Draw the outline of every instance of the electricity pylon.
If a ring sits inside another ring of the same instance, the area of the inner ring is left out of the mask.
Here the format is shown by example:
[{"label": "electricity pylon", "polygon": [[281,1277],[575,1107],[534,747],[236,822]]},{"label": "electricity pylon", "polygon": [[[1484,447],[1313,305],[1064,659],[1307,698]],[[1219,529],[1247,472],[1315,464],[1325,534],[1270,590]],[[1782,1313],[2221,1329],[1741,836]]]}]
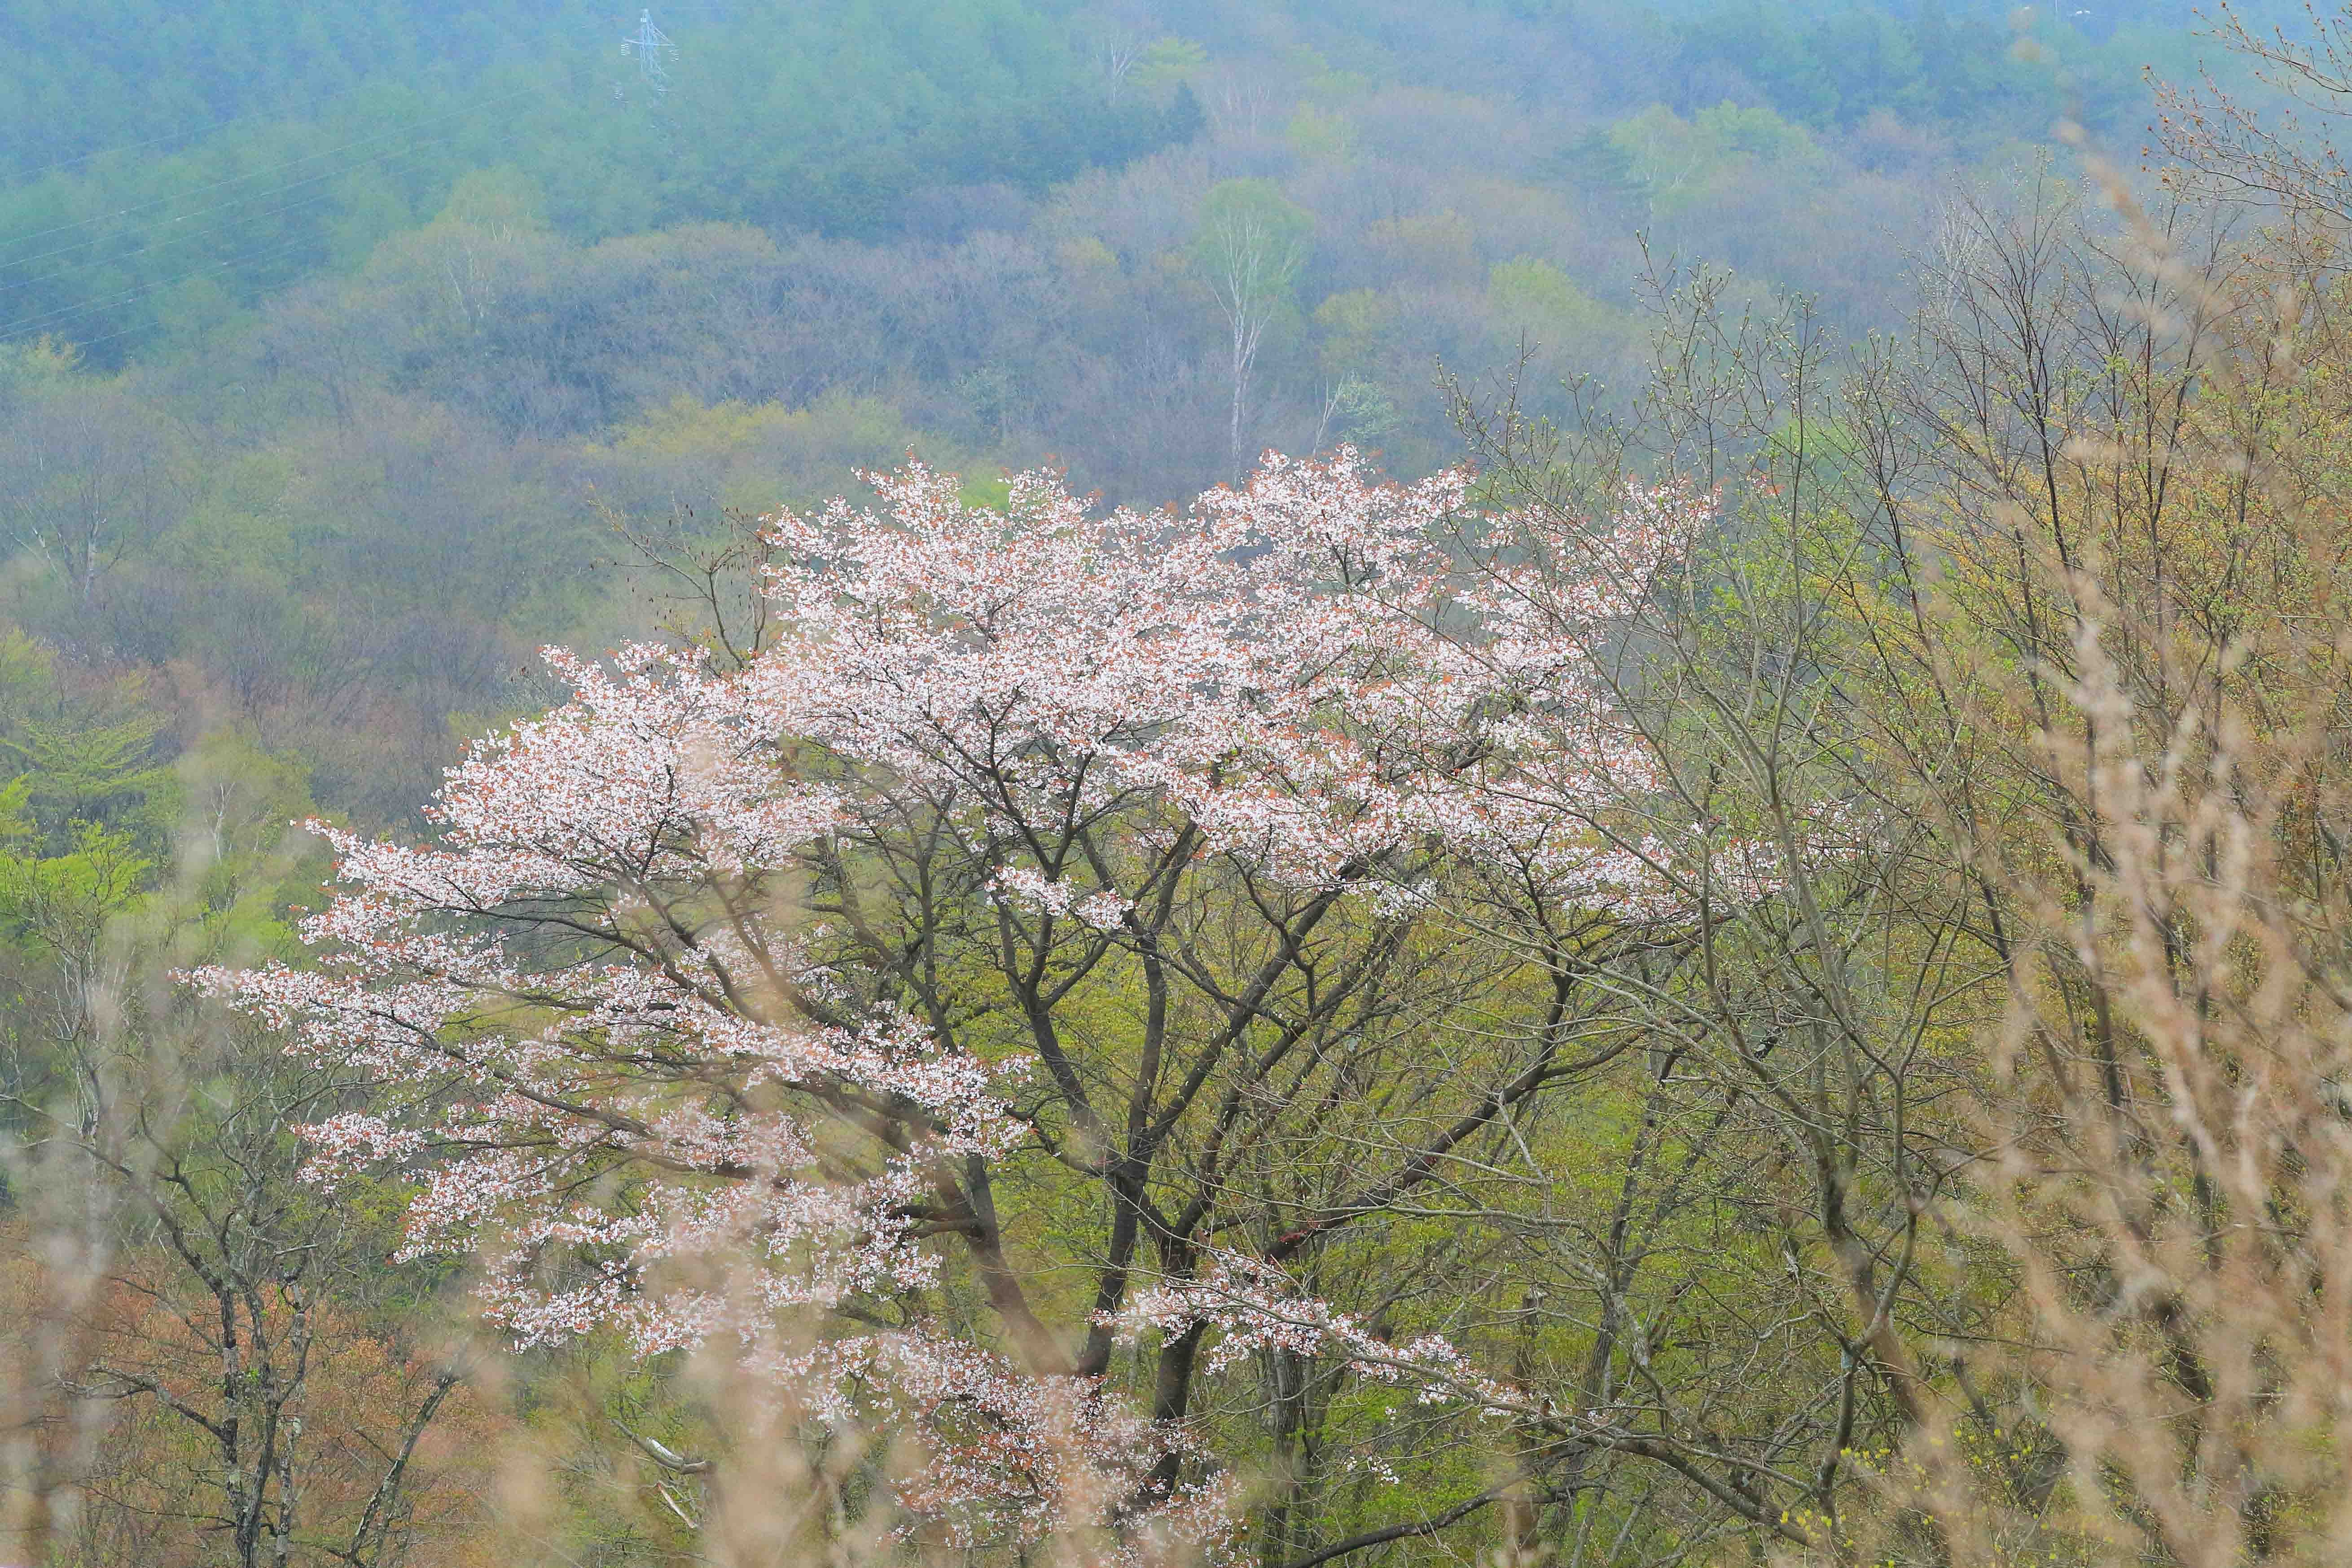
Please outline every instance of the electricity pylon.
[{"label": "electricity pylon", "polygon": [[624,50],[635,54],[643,80],[656,97],[667,93],[667,74],[663,62],[663,53],[674,47],[667,36],[655,24],[648,9],[642,12],[639,27],[635,34],[623,40]]}]

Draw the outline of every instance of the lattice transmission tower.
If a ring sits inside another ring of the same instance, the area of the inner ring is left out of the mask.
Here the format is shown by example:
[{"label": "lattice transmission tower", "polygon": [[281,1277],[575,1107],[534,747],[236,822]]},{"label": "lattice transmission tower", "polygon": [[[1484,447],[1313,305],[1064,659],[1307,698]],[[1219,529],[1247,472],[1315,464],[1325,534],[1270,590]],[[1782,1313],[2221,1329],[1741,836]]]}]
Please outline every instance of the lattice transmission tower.
[{"label": "lattice transmission tower", "polygon": [[665,53],[676,47],[655,23],[649,9],[641,11],[640,26],[635,34],[622,40],[625,52],[633,53],[637,60],[641,77],[650,91],[657,97],[667,94],[667,78],[663,58]]}]

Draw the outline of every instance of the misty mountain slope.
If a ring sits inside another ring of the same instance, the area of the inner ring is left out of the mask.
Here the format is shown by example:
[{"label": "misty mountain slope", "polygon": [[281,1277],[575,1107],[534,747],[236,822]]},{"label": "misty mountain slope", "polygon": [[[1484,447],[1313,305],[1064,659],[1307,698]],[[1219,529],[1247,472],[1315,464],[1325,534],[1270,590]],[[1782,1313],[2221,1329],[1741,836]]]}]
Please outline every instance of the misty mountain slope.
[{"label": "misty mountain slope", "polygon": [[[2146,116],[2138,32],[2033,23],[2039,58],[1987,7],[1885,5],[1298,4],[871,0],[833,7],[736,0],[656,9],[667,46],[651,61],[619,46],[637,19],[556,5],[456,9],[342,1],[305,13],[124,9],[116,33],[38,16],[20,91],[69,105],[68,71],[152,73],[171,91],[58,123],[48,151],[145,137],[0,194],[0,393],[13,461],[118,493],[67,594],[42,521],[65,489],[19,484],[5,500],[27,567],[5,604],[16,625],[99,666],[182,670],[207,702],[314,761],[323,797],[383,817],[413,807],[457,716],[499,710],[531,686],[533,643],[622,636],[648,613],[617,584],[611,525],[816,500],[914,451],[993,487],[1005,470],[1055,463],[1105,497],[1156,504],[1233,477],[1262,449],[1360,445],[1398,474],[1423,473],[1459,454],[1441,374],[1550,417],[1625,398],[1642,382],[1649,289],[1676,266],[1726,265],[1741,299],[1811,298],[1821,319],[1854,333],[1902,320],[1907,265],[1948,195],[2055,155],[2046,132],[2065,101],[2109,95],[2107,140]],[[2194,38],[2152,29],[2168,58],[2194,59]],[[302,119],[268,116],[299,92],[323,94]]]}]

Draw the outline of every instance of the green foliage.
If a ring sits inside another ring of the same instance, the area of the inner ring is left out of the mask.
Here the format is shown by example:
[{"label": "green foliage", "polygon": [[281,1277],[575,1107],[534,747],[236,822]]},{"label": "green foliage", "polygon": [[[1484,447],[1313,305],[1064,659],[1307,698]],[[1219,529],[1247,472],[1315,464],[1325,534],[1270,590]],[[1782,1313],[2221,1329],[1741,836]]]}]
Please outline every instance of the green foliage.
[{"label": "green foliage", "polygon": [[1322,341],[1321,358],[1325,374],[1341,379],[1368,370],[1375,364],[1382,346],[1397,328],[1401,309],[1394,297],[1378,289],[1360,289],[1334,294],[1323,300],[1314,311],[1313,322]]},{"label": "green foliage", "polygon": [[56,687],[57,668],[55,652],[16,626],[0,627],[0,729],[13,731],[33,713],[38,711]]},{"label": "green foliage", "polygon": [[1262,227],[1277,247],[1304,247],[1313,236],[1315,222],[1313,215],[1288,198],[1276,182],[1263,178],[1240,178],[1223,180],[1210,188],[1201,202],[1199,226],[1203,232],[1225,224],[1251,224]]},{"label": "green foliage", "polygon": [[970,476],[963,479],[960,492],[960,499],[965,506],[979,507],[1010,514],[1011,507],[1011,484],[1007,477]]},{"label": "green foliage", "polygon": [[1338,438],[1365,448],[1373,447],[1402,426],[1403,419],[1393,397],[1376,383],[1354,377],[1342,378],[1332,395],[1331,430]]},{"label": "green foliage", "polygon": [[1655,215],[1675,216],[1720,199],[1727,184],[1766,178],[1785,181],[1819,174],[1824,163],[1818,144],[1802,129],[1766,108],[1742,109],[1727,102],[1704,109],[1689,121],[1657,104],[1611,127],[1607,142],[1624,161],[1623,169]]},{"label": "green foliage", "polygon": [[1290,121],[1286,132],[1286,141],[1304,158],[1346,158],[1353,153],[1356,140],[1354,127],[1346,115],[1307,104],[1301,107]]},{"label": "green foliage", "polygon": [[0,405],[28,395],[36,395],[70,384],[81,367],[81,352],[70,342],[47,334],[0,342]]},{"label": "green foliage", "polygon": [[1260,269],[1260,286],[1275,294],[1287,293],[1305,269],[1315,226],[1314,216],[1290,200],[1275,182],[1261,178],[1226,179],[1211,187],[1202,201],[1192,252],[1194,263],[1212,278],[1230,269],[1239,257],[1254,257]]},{"label": "green foliage", "polygon": [[155,863],[140,853],[130,834],[85,822],[76,825],[62,853],[45,855],[0,851],[0,931],[23,946],[49,954],[75,968],[87,968],[111,921],[134,909],[149,888]]},{"label": "green foliage", "polygon": [[[1145,90],[1175,92],[1181,88],[1189,90],[1189,82],[1208,64],[1207,49],[1194,40],[1170,35],[1157,39],[1146,47],[1132,71],[1138,85]],[[1198,111],[1197,98],[1192,106]]]},{"label": "green foliage", "polygon": [[1190,82],[1180,82],[1174,89],[1166,117],[1166,141],[1170,146],[1183,146],[1193,142],[1207,127],[1206,113]]},{"label": "green foliage", "polygon": [[591,449],[609,463],[605,483],[613,492],[657,507],[667,499],[692,505],[713,503],[757,514],[782,504],[813,505],[854,488],[857,471],[893,468],[923,443],[898,409],[881,399],[833,394],[800,409],[730,401],[709,406],[682,395],[617,432],[610,443]]},{"label": "green foliage", "polygon": [[287,921],[288,908],[324,879],[325,846],[295,827],[317,813],[310,788],[310,767],[299,758],[265,749],[251,732],[226,728],[205,736],[178,760],[174,772],[180,895],[186,921],[181,942],[189,962],[254,962],[264,956],[291,956],[297,947]]},{"label": "green foliage", "polygon": [[[1811,127],[1853,126],[1875,110],[1957,124],[1973,131],[1992,127],[2038,135],[2063,104],[2048,66],[2019,56],[2012,47],[2021,31],[2058,54],[2068,69],[2076,110],[2102,126],[2123,110],[2147,56],[2130,33],[2095,41],[2042,7],[2021,9],[1927,0],[1903,9],[1855,0],[1832,5],[1802,6],[1752,0],[1674,7],[1678,70],[1687,78],[1736,76],[1754,84],[1780,114]],[[2177,37],[2187,32],[2190,19],[2182,9],[2163,30]]]},{"label": "green foliage", "polygon": [[1532,345],[1555,348],[1608,342],[1631,336],[1631,321],[1591,298],[1559,267],[1539,258],[1524,257],[1496,264],[1489,273],[1488,298],[1498,331],[1510,335],[1525,335]]},{"label": "green foliage", "polygon": [[457,178],[435,221],[436,225],[459,225],[497,231],[534,231],[548,228],[546,196],[530,176],[510,163],[470,172]]},{"label": "green foliage", "polygon": [[[484,174],[573,236],[591,239],[699,217],[866,235],[895,230],[907,195],[928,187],[1003,182],[1037,190],[1095,162],[1115,163],[1199,130],[1199,103],[1188,94],[1112,106],[1093,93],[1056,18],[1034,0],[870,0],[842,7],[746,5],[667,21],[666,95],[608,47],[610,16],[567,2],[537,6],[500,30],[478,12],[444,17],[432,4],[335,0],[274,32],[266,16],[211,4],[173,8],[168,22],[69,28],[26,45],[0,145],[0,233],[23,237],[0,244],[0,342],[57,332],[112,363],[164,331],[188,342],[236,308],[324,266],[350,267],[421,211],[478,223]],[[1175,86],[1198,59],[1179,47],[1148,61],[1153,79]],[[111,92],[103,86],[127,68],[169,85]],[[255,39],[268,47],[241,72],[227,62]]]},{"label": "green foliage", "polygon": [[0,634],[0,926],[17,947],[61,955],[98,952],[111,925],[163,899],[177,954],[187,962],[231,955],[243,959],[289,950],[287,908],[320,878],[320,847],[295,835],[292,825],[315,814],[307,764],[235,728],[215,730],[178,753],[146,688],[133,680],[92,692],[79,689],[53,651],[12,627]]},{"label": "green foliage", "polygon": [[150,808],[166,795],[170,770],[155,764],[159,721],[143,713],[116,723],[84,726],[27,720],[5,743],[17,770],[15,782],[23,784],[35,829],[45,842],[59,846],[88,826],[152,827]]},{"label": "green foliage", "polygon": [[351,92],[374,78],[462,79],[482,67],[529,53],[535,34],[590,26],[602,17],[585,5],[530,0],[511,33],[486,14],[442,0],[257,0],[250,4],[215,0],[121,0],[100,8],[29,7],[11,16],[12,36],[24,52],[0,99],[0,178],[17,180],[61,162],[97,162],[184,143],[215,121],[282,114],[288,104],[309,105]]}]

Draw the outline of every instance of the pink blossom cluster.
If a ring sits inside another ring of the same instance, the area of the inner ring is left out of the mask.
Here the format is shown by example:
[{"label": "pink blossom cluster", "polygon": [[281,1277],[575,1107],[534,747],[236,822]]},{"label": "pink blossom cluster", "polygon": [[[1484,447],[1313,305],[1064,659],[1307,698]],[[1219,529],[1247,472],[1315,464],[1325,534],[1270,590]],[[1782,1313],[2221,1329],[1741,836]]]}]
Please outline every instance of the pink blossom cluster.
[{"label": "pink blossom cluster", "polygon": [[1263,1349],[1280,1349],[1308,1356],[1339,1360],[1374,1381],[1412,1385],[1423,1403],[1457,1401],[1488,1413],[1528,1413],[1537,1404],[1522,1392],[1479,1371],[1466,1354],[1443,1335],[1428,1334],[1395,1344],[1358,1320],[1302,1290],[1277,1268],[1241,1255],[1224,1252],[1191,1279],[1162,1281],[1136,1293],[1118,1322],[1129,1338],[1150,1331],[1176,1331],[1203,1321],[1216,1326],[1221,1335],[1207,1354],[1212,1368],[1233,1364]]},{"label": "pink blossom cluster", "polygon": [[[1250,486],[1203,494],[1188,516],[1091,511],[1048,473],[1015,481],[1009,516],[961,503],[956,480],[919,467],[871,479],[889,506],[774,520],[789,557],[772,583],[780,609],[799,633],[752,671],[751,681],[787,731],[965,801],[1008,837],[1024,823],[1094,815],[1142,794],[1172,806],[1217,849],[1248,855],[1298,887],[1365,877],[1400,845],[1437,841],[1463,853],[1519,856],[1559,880],[1560,896],[1654,894],[1655,861],[1612,842],[1595,823],[1659,784],[1651,747],[1626,727],[1590,675],[1594,626],[1628,611],[1712,514],[1710,503],[1677,489],[1629,489],[1621,514],[1576,536],[1593,569],[1567,587],[1524,571],[1465,578],[1444,526],[1465,507],[1467,479],[1450,471],[1409,487],[1379,484],[1348,449],[1327,464],[1269,458]],[[1109,924],[1124,890],[1066,883],[1052,867],[1000,870],[1002,890],[1039,907]]]},{"label": "pink blossom cluster", "polygon": [[[913,802],[986,869],[975,891],[1011,921],[1064,923],[1114,942],[1143,894],[1125,869],[1178,854],[1227,856],[1300,889],[1355,889],[1408,909],[1447,858],[1506,862],[1560,901],[1605,898],[1633,913],[1673,913],[1672,848],[1617,825],[1624,806],[1660,788],[1654,757],[1591,679],[1594,636],[1639,604],[1709,516],[1705,500],[1675,489],[1629,489],[1621,513],[1569,541],[1591,567],[1570,583],[1510,571],[1467,572],[1448,531],[1467,499],[1463,474],[1387,486],[1349,452],[1326,464],[1271,458],[1245,489],[1212,490],[1186,512],[1094,511],[1049,473],[1022,476],[1003,513],[964,503],[955,479],[919,467],[869,478],[884,505],[772,519],[782,559],[768,585],[790,634],[738,673],[672,648],[631,646],[601,663],[550,652],[571,701],[475,745],[445,781],[430,845],[380,843],[318,826],[339,853],[340,892],[303,927],[315,963],[196,974],[196,984],[293,1036],[295,1050],[366,1069],[386,1085],[383,1114],[336,1117],[310,1130],[326,1180],[384,1160],[418,1167],[409,1247],[478,1258],[488,1309],[528,1343],[617,1325],[647,1352],[726,1336],[831,1417],[881,1421],[921,1436],[928,1460],[904,1500],[965,1537],[1029,1535],[1110,1516],[1213,1535],[1230,1499],[1219,1483],[1173,1489],[1135,1513],[1134,1480],[1182,1444],[1079,1380],[985,1344],[918,1306],[981,1223],[963,1203],[967,1176],[1035,1136],[1009,1097],[1028,1062],[978,1059],[827,963],[793,886],[835,847],[902,830]],[[1143,1293],[1133,1323],[1206,1313],[1226,1334],[1216,1356],[1278,1341],[1494,1403],[1508,1397],[1440,1343],[1383,1349],[1358,1325],[1237,1268]],[[1039,825],[1113,824],[1137,854],[1075,858]]]},{"label": "pink blossom cluster", "polygon": [[[1124,1336],[1178,1332],[1198,1324],[1213,1325],[1219,1334],[1207,1357],[1215,1365],[1233,1365],[1263,1350],[1276,1349],[1341,1363],[1365,1380],[1409,1389],[1420,1405],[1452,1405],[1479,1416],[1512,1419],[1606,1442],[1631,1436],[1621,1410],[1564,1407],[1538,1392],[1492,1375],[1447,1336],[1427,1332],[1399,1342],[1304,1290],[1276,1268],[1236,1253],[1222,1252],[1207,1266],[1187,1279],[1161,1281],[1135,1294],[1116,1321]],[[1387,1475],[1387,1468],[1376,1454],[1357,1460],[1359,1467]]]}]

